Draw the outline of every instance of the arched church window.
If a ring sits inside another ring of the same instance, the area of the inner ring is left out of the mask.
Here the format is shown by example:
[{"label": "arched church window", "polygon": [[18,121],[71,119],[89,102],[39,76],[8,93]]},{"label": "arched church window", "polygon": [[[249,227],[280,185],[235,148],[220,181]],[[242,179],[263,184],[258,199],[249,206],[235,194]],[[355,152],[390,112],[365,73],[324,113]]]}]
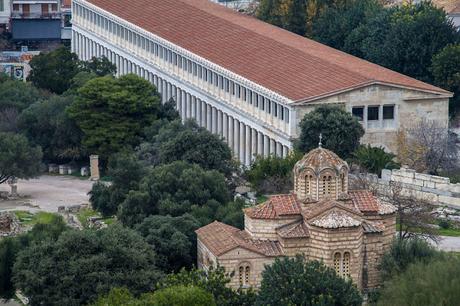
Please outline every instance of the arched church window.
[{"label": "arched church window", "polygon": [[346,192],[346,186],[345,175],[343,172],[340,176],[341,190],[341,192]]},{"label": "arched church window", "polygon": [[311,184],[312,176],[310,175],[306,175],[305,178],[305,194],[307,195],[311,194]]},{"label": "arched church window", "polygon": [[247,266],[245,268],[245,285],[249,285],[250,272],[250,268],[251,267]]},{"label": "arched church window", "polygon": [[345,277],[349,277],[350,275],[350,254],[349,252],[345,252],[343,256],[342,272],[342,276]]},{"label": "arched church window", "polygon": [[337,274],[337,275],[341,275],[341,254],[338,252],[334,254],[334,269]]},{"label": "arched church window", "polygon": [[238,270],[239,274],[239,283],[241,287],[247,287],[249,286],[250,274],[250,265],[247,263],[245,263],[240,265]]}]

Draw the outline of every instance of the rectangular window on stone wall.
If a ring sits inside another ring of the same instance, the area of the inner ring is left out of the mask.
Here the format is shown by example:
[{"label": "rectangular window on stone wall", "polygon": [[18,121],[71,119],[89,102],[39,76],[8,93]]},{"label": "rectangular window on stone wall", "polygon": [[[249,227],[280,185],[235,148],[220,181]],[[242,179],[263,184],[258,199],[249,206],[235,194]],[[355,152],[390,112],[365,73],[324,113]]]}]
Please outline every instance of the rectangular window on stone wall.
[{"label": "rectangular window on stone wall", "polygon": [[383,119],[386,120],[390,120],[394,119],[394,105],[384,105],[383,108]]},{"label": "rectangular window on stone wall", "polygon": [[379,120],[379,106],[368,106],[368,116],[367,120],[370,121],[375,121]]},{"label": "rectangular window on stone wall", "polygon": [[289,122],[289,109],[287,108],[285,108],[284,115],[284,119],[288,124]]},{"label": "rectangular window on stone wall", "polygon": [[358,106],[360,107],[353,107],[352,110],[352,115],[358,118],[359,121],[363,121],[364,119],[364,107]]},{"label": "rectangular window on stone wall", "polygon": [[380,116],[379,111],[380,113],[380,107],[378,106],[368,106],[367,117],[367,127],[370,128],[379,128],[381,127],[380,122]]}]

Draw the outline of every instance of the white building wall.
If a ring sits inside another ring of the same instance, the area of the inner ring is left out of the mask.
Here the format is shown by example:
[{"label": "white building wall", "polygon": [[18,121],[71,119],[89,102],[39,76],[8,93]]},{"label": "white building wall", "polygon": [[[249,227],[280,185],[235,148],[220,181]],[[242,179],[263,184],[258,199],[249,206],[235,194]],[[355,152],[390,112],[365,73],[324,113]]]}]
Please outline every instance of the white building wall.
[{"label": "white building wall", "polygon": [[11,5],[11,0],[0,0],[0,25],[5,25],[9,24],[9,21],[11,13],[11,9],[12,3]]},{"label": "white building wall", "polygon": [[178,47],[101,10],[82,0],[75,0],[73,4],[72,50],[83,60],[87,60],[104,55],[116,65],[118,76],[130,73],[134,73],[152,82],[161,94],[163,103],[172,98],[176,101],[178,111],[183,120],[194,118],[199,125],[223,137],[242,164],[249,165],[255,155],[269,155],[286,156],[292,146],[290,135],[295,129],[293,117],[294,113],[288,105],[286,99],[259,86],[241,78]]}]

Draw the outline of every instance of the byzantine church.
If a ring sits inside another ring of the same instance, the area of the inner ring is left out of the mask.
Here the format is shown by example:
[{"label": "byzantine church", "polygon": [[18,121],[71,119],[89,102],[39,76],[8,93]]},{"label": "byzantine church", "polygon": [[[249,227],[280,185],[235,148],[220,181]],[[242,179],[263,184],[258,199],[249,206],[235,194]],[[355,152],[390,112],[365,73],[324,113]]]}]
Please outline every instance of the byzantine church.
[{"label": "byzantine church", "polygon": [[216,221],[196,230],[198,267],[204,269],[218,265],[223,266],[229,274],[234,271],[230,286],[234,288],[259,287],[264,266],[272,264],[276,257],[302,254],[308,260],[318,260],[335,269],[336,273],[345,278],[351,278],[358,288],[362,290],[378,287],[380,283],[378,267],[382,255],[389,249],[395,234],[396,207],[380,200],[367,190],[348,190],[348,164],[334,153],[320,146],[305,155],[294,167],[294,190],[287,194],[272,195],[263,203],[244,210],[245,225],[243,230]]}]

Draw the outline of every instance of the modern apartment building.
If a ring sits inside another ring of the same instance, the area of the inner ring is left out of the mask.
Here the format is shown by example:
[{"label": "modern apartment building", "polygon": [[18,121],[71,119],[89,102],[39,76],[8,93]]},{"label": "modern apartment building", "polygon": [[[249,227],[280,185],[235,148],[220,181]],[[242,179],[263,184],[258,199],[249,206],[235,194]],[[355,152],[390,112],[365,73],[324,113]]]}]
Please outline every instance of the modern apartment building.
[{"label": "modern apartment building", "polygon": [[238,159],[248,165],[255,155],[270,155],[286,156],[292,147],[292,142],[299,134],[299,123],[305,114],[320,104],[335,104],[343,107],[358,117],[366,131],[363,142],[395,150],[397,130],[423,118],[435,120],[447,128],[449,92],[389,70],[247,16],[206,0],[133,0],[128,2],[121,0],[73,0],[72,5],[72,49],[83,60],[101,56],[107,56],[118,68],[118,75],[135,73],[155,84],[162,96],[163,102],[173,98],[183,119],[194,118],[201,126],[224,137]]},{"label": "modern apartment building", "polygon": [[12,0],[11,24],[12,38],[17,41],[27,41],[32,40],[36,41],[43,40],[61,40],[61,5],[60,0]]}]

